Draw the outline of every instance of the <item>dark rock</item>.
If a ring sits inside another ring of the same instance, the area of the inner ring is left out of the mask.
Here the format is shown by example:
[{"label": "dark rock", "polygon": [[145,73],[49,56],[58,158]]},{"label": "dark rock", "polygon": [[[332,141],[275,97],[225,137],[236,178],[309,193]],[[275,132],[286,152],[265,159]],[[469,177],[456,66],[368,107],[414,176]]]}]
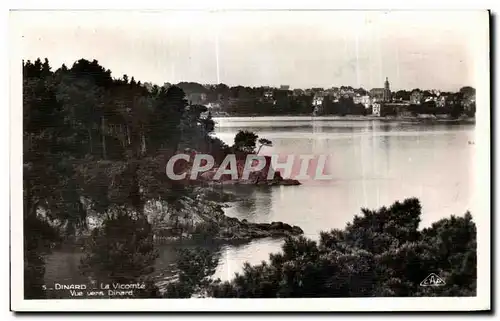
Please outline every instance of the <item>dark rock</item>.
[{"label": "dark rock", "polygon": [[271,229],[283,229],[285,228],[285,224],[282,222],[272,222],[270,228]]},{"label": "dark rock", "polygon": [[291,179],[282,179],[284,180],[280,181],[279,185],[287,186],[291,186],[300,185],[302,184],[297,180]]},{"label": "dark rock", "polygon": [[247,242],[253,239],[271,237],[295,236],[303,234],[302,228],[281,222],[263,223],[254,223],[250,222],[246,219],[239,220],[238,218],[226,216],[222,210],[218,206],[213,206],[214,202],[209,201],[188,208],[186,213],[195,216],[196,220],[191,221],[192,223],[183,223],[167,221],[154,226],[155,241],[167,243],[173,243],[187,239],[205,240],[206,241],[210,240],[219,242],[242,243]]}]

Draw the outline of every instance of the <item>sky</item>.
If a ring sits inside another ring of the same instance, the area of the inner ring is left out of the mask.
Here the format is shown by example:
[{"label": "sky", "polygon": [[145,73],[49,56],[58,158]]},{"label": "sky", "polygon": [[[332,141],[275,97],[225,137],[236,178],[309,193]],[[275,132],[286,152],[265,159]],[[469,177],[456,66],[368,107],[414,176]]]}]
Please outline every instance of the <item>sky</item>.
[{"label": "sky", "polygon": [[486,59],[488,50],[488,15],[486,11],[390,11],[149,11],[13,11],[11,15],[12,37],[19,54],[24,59],[48,58],[54,69],[66,64],[69,68],[79,58],[97,60],[117,78],[125,74],[138,80],[158,84],[189,81],[207,84],[223,83],[233,86],[273,86],[288,85],[292,88],[330,87],[343,85],[369,89],[382,86],[387,76],[393,90],[418,88],[452,91],[464,86],[474,86],[479,77],[490,77],[478,73],[479,59]]}]

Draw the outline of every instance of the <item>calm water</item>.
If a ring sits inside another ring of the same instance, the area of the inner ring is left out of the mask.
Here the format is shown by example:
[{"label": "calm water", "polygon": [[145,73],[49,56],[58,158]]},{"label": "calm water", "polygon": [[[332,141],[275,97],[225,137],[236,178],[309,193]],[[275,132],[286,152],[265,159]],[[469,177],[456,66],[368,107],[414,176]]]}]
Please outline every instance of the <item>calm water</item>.
[{"label": "calm water", "polygon": [[[345,121],[334,118],[288,117],[258,117],[252,118],[217,118],[216,136],[231,145],[235,134],[241,129],[253,131],[273,142],[273,147],[263,147],[261,154],[328,154],[332,181],[304,181],[302,186],[284,186],[264,190],[256,189],[249,193],[245,200],[227,209],[227,215],[258,222],[282,221],[301,227],[307,236],[317,239],[319,231],[335,228],[343,228],[362,207],[377,208],[408,197],[419,197],[423,206],[422,226],[427,226],[434,221],[451,214],[461,215],[469,209],[473,212],[474,164],[474,145],[470,145],[468,141],[474,141],[474,125],[438,125],[410,124],[402,122],[364,121]],[[243,247],[223,249],[221,263],[216,276],[227,279],[237,272],[245,261],[257,263],[268,258],[268,253],[280,250],[281,241],[260,240]]]},{"label": "calm water", "polygon": [[[362,207],[373,208],[390,205],[396,200],[402,200],[409,197],[419,197],[423,206],[422,226],[426,226],[439,219],[454,214],[461,215],[469,209],[473,215],[474,169],[475,146],[468,141],[475,141],[473,125],[436,125],[412,124],[401,122],[385,122],[376,120],[358,121],[339,120],[332,117],[317,118],[305,117],[262,117],[246,118],[217,118],[216,136],[231,145],[235,135],[241,129],[253,131],[273,142],[273,147],[263,147],[260,154],[330,154],[328,166],[333,179],[326,181],[303,181],[303,185],[243,190],[244,200],[231,205],[226,211],[227,215],[256,222],[282,221],[301,227],[309,238],[317,239],[319,231],[335,228],[343,228]],[[282,241],[264,239],[239,247],[226,246],[219,249],[221,257],[216,276],[226,280],[232,278],[235,272],[239,272],[246,261],[255,264],[267,259],[269,254],[280,249]],[[61,280],[62,275],[75,276],[78,272],[74,254],[59,254],[51,256],[47,270],[47,279]],[[160,252],[157,269],[160,275],[176,260],[172,247],[163,247]]]}]

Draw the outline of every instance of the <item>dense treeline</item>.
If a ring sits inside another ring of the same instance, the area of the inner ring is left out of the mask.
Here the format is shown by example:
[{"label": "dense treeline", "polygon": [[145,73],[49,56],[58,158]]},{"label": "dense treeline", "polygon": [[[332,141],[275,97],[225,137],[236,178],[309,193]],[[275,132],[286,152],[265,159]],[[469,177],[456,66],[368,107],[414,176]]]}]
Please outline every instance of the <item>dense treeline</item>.
[{"label": "dense treeline", "polygon": [[[368,91],[362,88],[357,89],[350,86],[340,86],[334,94],[333,89],[315,88],[290,90],[281,88],[236,86],[230,87],[224,84],[212,85],[204,85],[193,82],[181,82],[176,85],[185,91],[189,100],[194,103],[207,104],[214,104],[215,110],[227,112],[232,115],[262,115],[308,115],[314,112],[317,115],[335,115],[339,116],[352,115],[368,115],[372,113],[371,108],[365,108],[361,103],[355,103],[353,96],[371,95]],[[386,116],[395,116],[405,112],[410,112],[414,115],[422,114],[449,115],[456,118],[464,114],[472,118],[475,114],[475,105],[464,108],[463,102],[466,97],[475,96],[475,88],[466,85],[457,92],[438,92],[416,88],[410,91],[406,90],[400,90],[392,93],[391,102],[413,102],[411,107],[396,110],[392,107],[385,107],[382,113]],[[312,103],[317,95],[323,98],[322,103],[316,106]],[[411,98],[414,91],[421,94],[417,104],[415,100]],[[442,103],[438,106],[435,101],[444,97]],[[152,90],[157,87],[150,84],[146,86]]]},{"label": "dense treeline", "polygon": [[411,104],[407,110],[414,115],[424,114],[433,115],[448,115],[453,118],[458,118],[464,115],[470,117],[474,117],[476,112],[476,108],[474,103],[469,109],[465,109],[462,103],[463,95],[459,93],[457,94],[450,95],[445,105],[441,107],[437,105],[435,101],[425,101],[420,104]]},{"label": "dense treeline", "polygon": [[[295,114],[310,114],[313,110],[312,101],[313,97],[313,93],[297,96],[293,96],[291,91],[282,89],[262,87],[250,87],[238,86],[230,87],[224,84],[212,85],[208,85],[204,86],[200,84],[191,82],[180,82],[177,86],[185,91],[188,99],[195,103],[214,103],[218,104],[217,109],[227,112],[234,115],[272,115]],[[204,100],[200,97],[204,94]]]},{"label": "dense treeline", "polygon": [[[168,202],[174,209],[179,198],[189,192],[189,187],[168,179],[164,172],[166,162],[173,153],[188,146],[204,152],[223,151],[227,146],[209,135],[215,126],[210,118],[200,118],[200,114],[206,110],[203,106],[189,105],[182,90],[177,87],[148,89],[132,78],[113,79],[110,72],[95,61],[79,60],[70,68],[63,66],[53,72],[47,59],[43,62],[39,59],[34,62],[23,62],[23,133],[24,143],[23,158],[25,298],[43,298],[44,255],[55,244],[86,230],[87,218],[95,215],[102,224],[92,232],[91,239],[86,246],[86,255],[82,261],[82,271],[90,277],[108,281],[143,279],[156,258],[149,225],[144,213],[144,203],[153,199]],[[118,275],[123,266],[127,267],[127,275]]]},{"label": "dense treeline", "polygon": [[[260,115],[309,115],[313,113],[317,115],[334,115],[338,116],[353,115],[370,115],[372,112],[371,108],[366,108],[360,103],[356,103],[353,96],[360,96],[369,95],[368,91],[362,88],[357,89],[350,86],[340,86],[334,94],[332,89],[316,88],[291,90],[279,88],[234,86],[230,87],[224,84],[212,85],[204,85],[193,82],[181,82],[176,85],[185,91],[189,100],[194,103],[207,104],[214,104],[215,110],[227,112],[231,115],[251,116]],[[457,92],[436,92],[417,88],[410,91],[406,90],[400,90],[392,93],[391,102],[395,103],[412,101],[412,105],[407,108],[396,108],[385,105],[381,116],[395,116],[409,112],[415,116],[420,114],[449,115],[453,118],[457,118],[465,114],[470,117],[475,117],[475,105],[464,108],[464,99],[475,95],[475,89],[469,86],[464,86]],[[316,96],[320,96],[324,99],[321,104],[315,106],[313,102]],[[415,91],[421,94],[417,104],[415,99],[410,98]],[[438,107],[436,101],[443,98]],[[152,90],[158,87],[147,85]]]},{"label": "dense treeline", "polygon": [[361,104],[355,104],[352,97],[342,97],[337,100],[339,101],[334,102],[333,99],[327,96],[324,99],[321,106],[319,114],[324,115],[337,115],[341,116],[350,115],[367,115],[371,113],[371,109],[367,109]]}]

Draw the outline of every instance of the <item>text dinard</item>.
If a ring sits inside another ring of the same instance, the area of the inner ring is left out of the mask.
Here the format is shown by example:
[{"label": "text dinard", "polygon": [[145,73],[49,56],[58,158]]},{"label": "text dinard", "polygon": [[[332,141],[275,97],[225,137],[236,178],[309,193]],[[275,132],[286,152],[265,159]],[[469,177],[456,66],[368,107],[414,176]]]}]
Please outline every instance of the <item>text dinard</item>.
[{"label": "text dinard", "polygon": [[114,283],[110,284],[106,283],[100,283],[98,288],[94,287],[90,288],[87,284],[63,284],[55,283],[54,290],[69,290],[71,296],[75,297],[92,296],[96,297],[108,295],[109,296],[132,296],[134,290],[142,290],[146,288],[145,284],[138,283],[126,284]]},{"label": "text dinard", "polygon": [[[121,290],[142,290],[146,288],[145,284],[141,283],[124,284],[116,283],[112,283],[111,285],[107,283],[100,283],[99,289],[103,289],[110,290],[108,289]],[[55,283],[55,290],[86,290],[90,288],[85,284],[63,284]],[[94,289],[96,288],[91,288]]]}]

